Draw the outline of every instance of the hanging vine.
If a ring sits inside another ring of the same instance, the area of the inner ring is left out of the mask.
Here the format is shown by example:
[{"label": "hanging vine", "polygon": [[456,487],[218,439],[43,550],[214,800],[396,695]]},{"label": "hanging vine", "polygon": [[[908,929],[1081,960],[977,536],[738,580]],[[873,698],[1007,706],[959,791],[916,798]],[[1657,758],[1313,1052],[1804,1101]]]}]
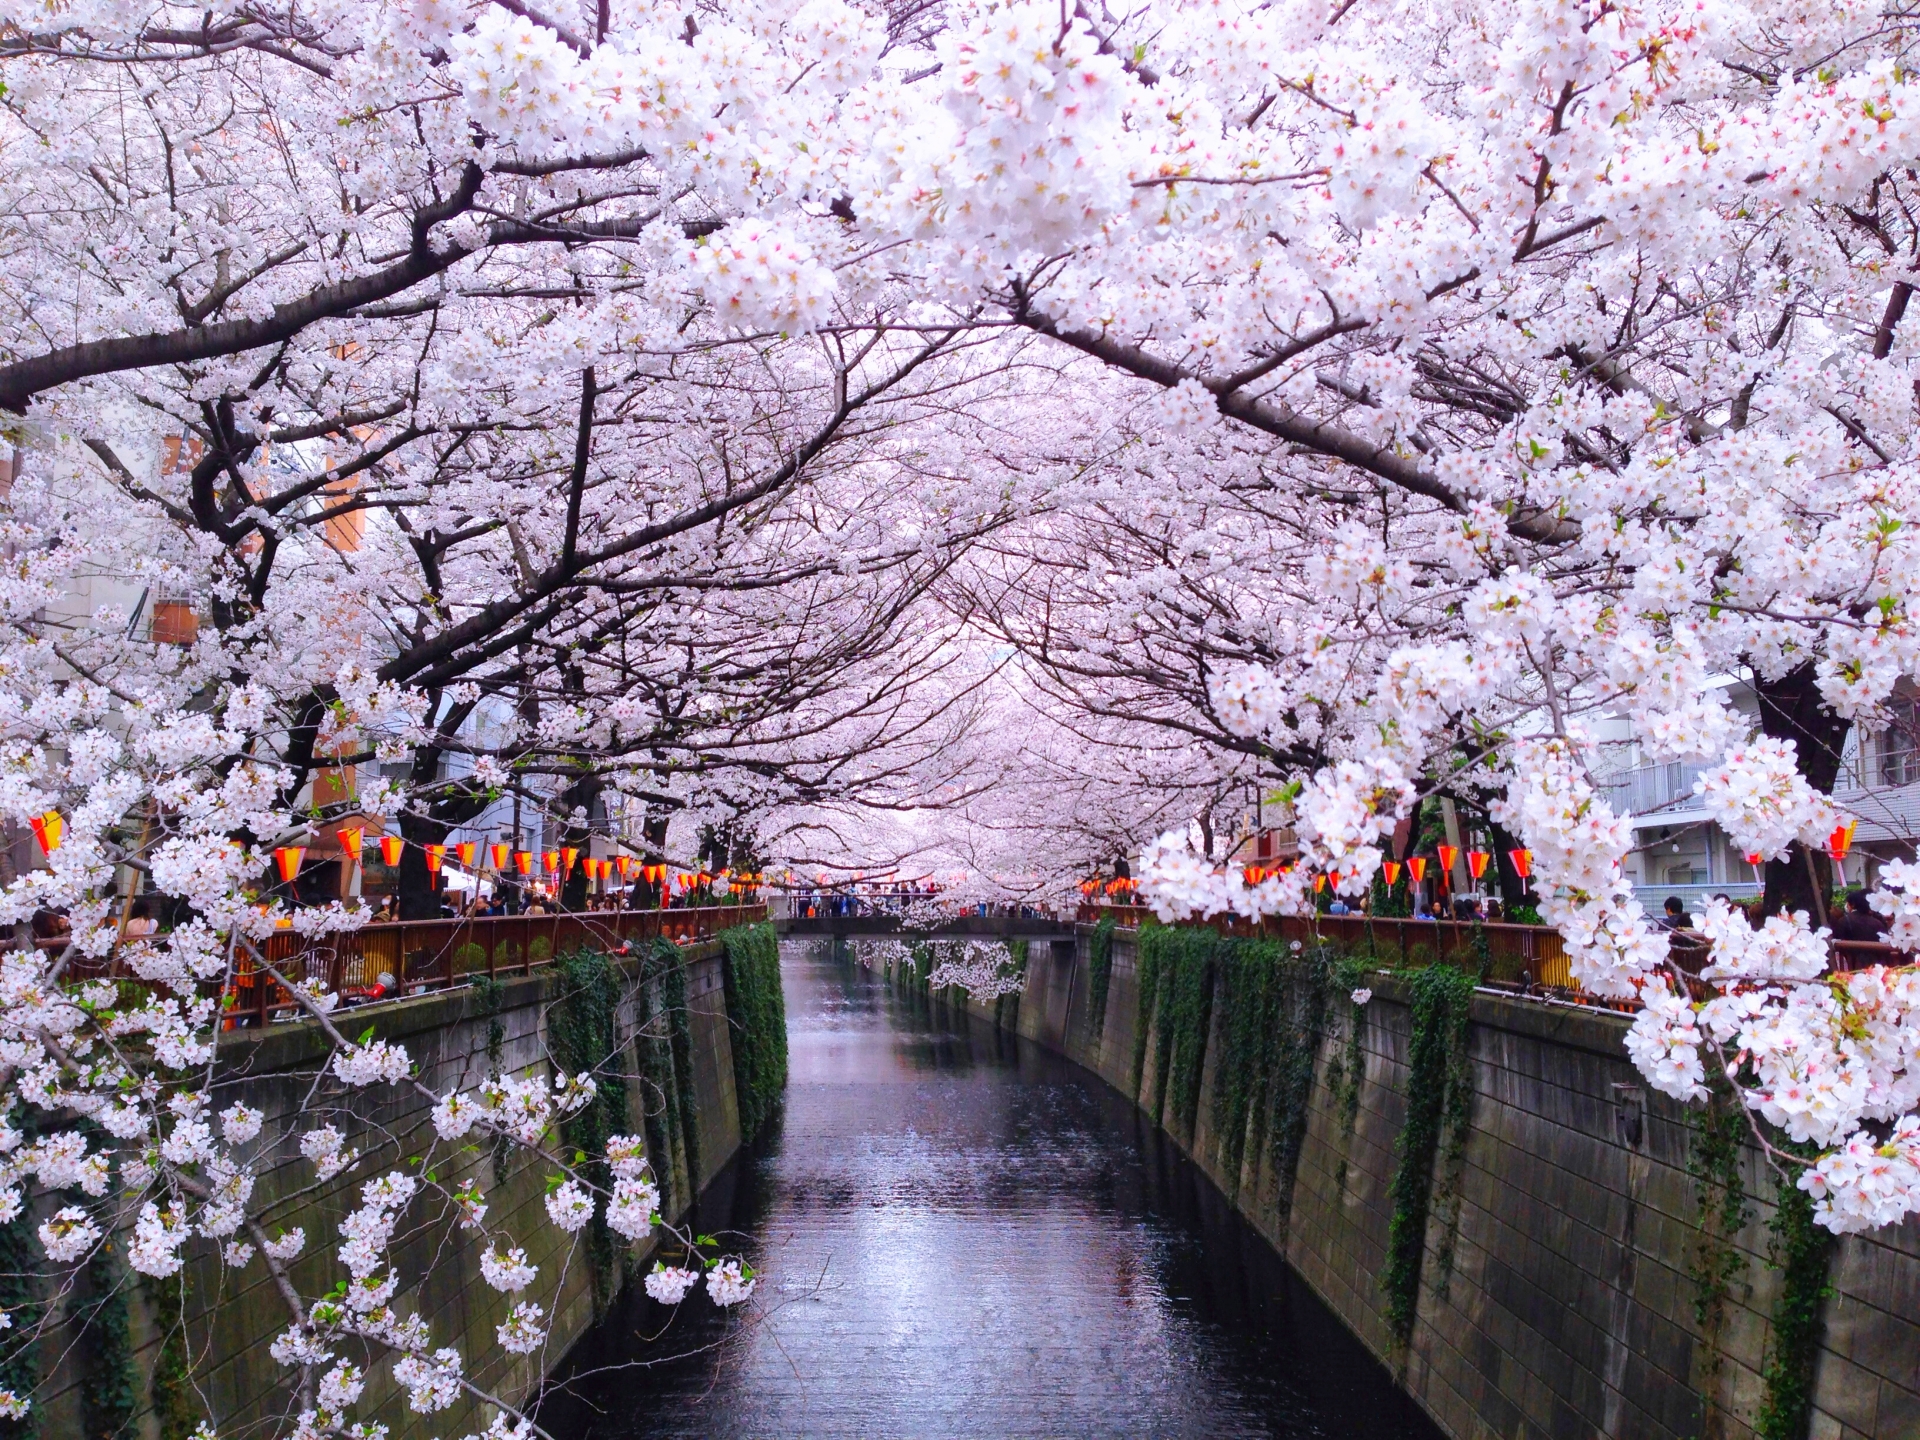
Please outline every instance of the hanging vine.
[{"label": "hanging vine", "polygon": [[[1772,1335],[1762,1373],[1766,1396],[1754,1425],[1757,1440],[1806,1440],[1812,1416],[1814,1372],[1823,1341],[1825,1304],[1832,1291],[1827,1272],[1838,1240],[1833,1232],[1815,1223],[1813,1197],[1796,1185],[1797,1172],[1781,1175],[1776,1186],[1768,1265],[1781,1273],[1781,1285],[1772,1313]],[[1817,1150],[1780,1139],[1775,1143],[1811,1158]]]},{"label": "hanging vine", "polygon": [[1096,925],[1089,940],[1089,1035],[1096,1045],[1103,1035],[1111,980],[1114,938],[1117,922],[1112,914],[1104,914]]},{"label": "hanging vine", "polygon": [[1434,965],[1414,975],[1409,983],[1411,1018],[1407,1113],[1396,1147],[1397,1163],[1389,1192],[1393,1203],[1382,1287],[1386,1294],[1390,1327],[1403,1343],[1410,1337],[1416,1313],[1428,1221],[1433,1195],[1435,1157],[1448,1124],[1464,1113],[1464,1101],[1449,1103],[1460,1072],[1453,1060],[1454,1049],[1463,1050],[1473,985],[1471,977],[1449,966]]},{"label": "hanging vine", "polygon": [[1294,1186],[1306,1140],[1317,1059],[1326,1024],[1329,978],[1334,965],[1333,947],[1317,944],[1292,953],[1282,967],[1272,1030],[1277,1048],[1276,1063],[1272,1066],[1268,1137],[1270,1160],[1275,1179],[1276,1221],[1283,1236],[1290,1224]]},{"label": "hanging vine", "polygon": [[[1341,1052],[1328,1066],[1328,1084],[1332,1097],[1340,1155],[1335,1178],[1335,1193],[1344,1195],[1349,1166],[1351,1141],[1357,1126],[1361,1088],[1364,1078],[1364,1051],[1365,1006],[1353,1004],[1349,997],[1345,1042]],[[1348,958],[1332,962],[1329,989],[1335,996],[1348,997],[1365,983],[1366,967],[1361,961]]]},{"label": "hanging vine", "polygon": [[751,1143],[776,1107],[788,1076],[788,1045],[777,934],[770,923],[731,928],[720,935],[724,948],[723,976],[727,1011],[730,1023],[736,1095],[743,1143]]},{"label": "hanging vine", "polygon": [[1222,940],[1212,929],[1164,926],[1142,931],[1138,942],[1143,954],[1142,968],[1156,981],[1151,1005],[1143,987],[1141,1016],[1136,1025],[1136,1054],[1144,1051],[1144,1029],[1151,1019],[1154,1034],[1155,1080],[1150,1113],[1190,1138],[1195,1124],[1211,1012],[1215,953]]},{"label": "hanging vine", "polygon": [[[607,1138],[626,1129],[627,1095],[617,1016],[622,987],[620,970],[606,955],[583,949],[563,957],[554,968],[553,999],[546,1016],[549,1049],[555,1064],[570,1073],[591,1073],[597,1086],[594,1099],[562,1123],[562,1135],[574,1152],[574,1162],[594,1185],[610,1190],[613,1180],[606,1161]],[[598,1209],[588,1232],[587,1252],[593,1278],[596,1313],[604,1313],[615,1294],[617,1246]]]},{"label": "hanging vine", "polygon": [[1752,1216],[1739,1165],[1747,1129],[1744,1112],[1720,1067],[1709,1067],[1709,1098],[1703,1109],[1687,1111],[1690,1127],[1688,1170],[1694,1181],[1699,1218],[1697,1234],[1689,1252],[1688,1271],[1695,1285],[1694,1316],[1706,1353],[1700,1367],[1703,1395],[1702,1435],[1711,1437],[1720,1433],[1720,1379],[1725,1363],[1723,1336],[1737,1289],[1742,1299],[1748,1288],[1743,1282],[1748,1262],[1734,1241]]},{"label": "hanging vine", "polygon": [[[40,1356],[36,1338],[44,1306],[35,1279],[42,1262],[34,1241],[29,1217],[24,1212],[0,1227],[0,1308],[12,1317],[10,1329],[0,1333],[0,1387],[20,1397],[33,1396],[40,1382]],[[18,1419],[0,1419],[0,1436],[5,1440],[34,1440],[38,1433],[39,1406],[33,1405]]]},{"label": "hanging vine", "polygon": [[197,1398],[193,1390],[185,1320],[190,1293],[184,1269],[169,1277],[146,1279],[146,1290],[161,1338],[149,1380],[148,1392],[155,1418],[159,1440],[190,1440],[200,1422]]},{"label": "hanging vine", "polygon": [[97,1247],[85,1268],[89,1297],[76,1308],[75,1317],[79,1351],[84,1374],[81,1392],[84,1440],[121,1440],[128,1434],[137,1405],[138,1379],[131,1336],[128,1289],[133,1279],[114,1242]]},{"label": "hanging vine", "polygon": [[1221,1012],[1220,1051],[1214,1066],[1212,1104],[1216,1157],[1219,1171],[1231,1196],[1238,1189],[1249,1130],[1256,1130],[1256,1111],[1264,1108],[1276,1046],[1273,1023],[1278,994],[1284,986],[1279,947],[1272,942],[1228,942],[1221,946],[1218,961]]}]

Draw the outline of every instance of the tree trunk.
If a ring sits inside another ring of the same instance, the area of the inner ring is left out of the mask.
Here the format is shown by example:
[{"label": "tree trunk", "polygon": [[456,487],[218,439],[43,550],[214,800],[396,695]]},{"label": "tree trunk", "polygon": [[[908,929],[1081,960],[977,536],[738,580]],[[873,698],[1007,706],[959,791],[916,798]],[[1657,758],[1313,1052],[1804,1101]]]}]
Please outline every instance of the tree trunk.
[{"label": "tree trunk", "polygon": [[[1806,662],[1772,682],[1755,673],[1754,686],[1759,702],[1762,732],[1768,736],[1794,742],[1799,771],[1813,789],[1830,795],[1837,780],[1850,723],[1830,711],[1818,690],[1814,662]],[[1832,865],[1824,852],[1794,841],[1785,860],[1768,859],[1765,869],[1764,914],[1805,911],[1816,925],[1827,922],[1826,898],[1832,889]]]},{"label": "tree trunk", "polygon": [[398,914],[403,921],[441,918],[440,877],[428,873],[424,845],[444,843],[451,827],[448,823],[411,812],[403,812],[400,818],[401,835],[408,842],[402,852],[398,878]]}]

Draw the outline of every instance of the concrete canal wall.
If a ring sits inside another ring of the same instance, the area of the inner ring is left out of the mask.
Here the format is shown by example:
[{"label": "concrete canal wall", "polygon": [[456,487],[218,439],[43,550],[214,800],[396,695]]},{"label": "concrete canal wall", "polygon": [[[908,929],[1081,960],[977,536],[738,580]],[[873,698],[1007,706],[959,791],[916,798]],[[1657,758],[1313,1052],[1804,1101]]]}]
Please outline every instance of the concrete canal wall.
[{"label": "concrete canal wall", "polygon": [[[1215,1118],[1225,1032],[1220,1005],[1212,1007],[1195,1121],[1188,1131],[1166,1099],[1156,1119],[1450,1435],[1466,1440],[1598,1437],[1746,1437],[1755,1434],[1780,1274],[1767,1266],[1773,1177],[1750,1144],[1733,1159],[1750,1200],[1749,1220],[1721,1243],[1703,1232],[1692,1126],[1682,1108],[1645,1088],[1623,1052],[1626,1016],[1476,992],[1466,1038],[1471,1088],[1463,1148],[1440,1156],[1427,1226],[1414,1324],[1404,1344],[1393,1331],[1381,1277],[1387,1260],[1396,1142],[1406,1117],[1411,1015],[1405,983],[1381,974],[1360,1026],[1361,1081],[1351,1095],[1342,1084],[1350,1004],[1330,1004],[1306,1099],[1305,1131],[1288,1194],[1272,1146],[1247,1141],[1237,1173],[1226,1173]],[[1814,1440],[1912,1440],[1920,1435],[1920,1226],[1843,1239],[1830,1264],[1824,1344],[1813,1372]],[[1131,932],[1114,933],[1104,1015],[1096,1027],[1088,930],[1073,944],[1030,946],[1026,992],[1015,1002],[970,1007],[1075,1060],[1153,1109],[1159,1047],[1153,1027],[1138,1047],[1139,959]],[[1726,1257],[1726,1301],[1705,1326],[1695,1314],[1702,1262],[1716,1254]]]},{"label": "concrete canal wall", "polygon": [[[484,1141],[435,1158],[437,1178],[452,1185],[471,1175],[488,1196],[487,1228],[514,1236],[541,1270],[534,1293],[555,1313],[545,1351],[517,1357],[500,1348],[494,1333],[510,1302],[483,1282],[478,1238],[418,1199],[407,1209],[392,1252],[405,1288],[392,1303],[428,1321],[434,1345],[458,1347],[476,1384],[521,1399],[591,1325],[596,1309],[594,1268],[584,1243],[572,1247],[542,1211],[550,1167],[522,1153],[497,1156]],[[620,1054],[606,1070],[626,1074],[626,1131],[646,1134],[669,1214],[679,1215],[742,1144],[732,1031],[726,1006],[723,944],[713,940],[681,949],[682,973],[639,982],[638,961],[619,961],[624,978],[614,1016]],[[209,1415],[223,1438],[290,1409],[289,1373],[268,1354],[271,1341],[288,1325],[288,1311],[259,1259],[235,1273],[204,1255],[186,1268],[185,1298],[122,1273],[140,1440],[176,1440],[182,1429]],[[266,1111],[255,1203],[270,1199],[269,1232],[301,1226],[309,1237],[306,1255],[293,1267],[295,1283],[311,1298],[344,1274],[333,1253],[338,1221],[355,1204],[361,1181],[427,1151],[434,1139],[427,1105],[407,1086],[358,1092],[335,1118],[351,1143],[381,1160],[324,1185],[291,1145],[278,1145],[316,1087],[324,1110],[328,1087],[313,1080],[327,1049],[315,1026],[291,1024],[228,1033],[219,1047],[219,1105],[239,1100]],[[489,986],[468,986],[343,1015],[342,1028],[356,1039],[363,1030],[406,1046],[424,1083],[438,1093],[474,1086],[491,1072],[526,1075],[547,1072],[558,971],[549,969]],[[84,1341],[46,1354],[38,1435],[81,1434],[85,1387],[102,1384],[98,1346]],[[491,1417],[468,1401],[430,1417],[412,1414],[384,1363],[373,1366],[357,1419],[379,1419],[401,1437],[471,1434]],[[170,1327],[193,1347],[193,1385],[169,1421],[165,1377],[180,1361],[163,1350],[163,1313],[184,1311],[185,1325]],[[627,1255],[626,1274],[650,1265],[650,1240]],[[675,1043],[673,1013],[687,1020]],[[546,1287],[564,1276],[555,1304]]]}]

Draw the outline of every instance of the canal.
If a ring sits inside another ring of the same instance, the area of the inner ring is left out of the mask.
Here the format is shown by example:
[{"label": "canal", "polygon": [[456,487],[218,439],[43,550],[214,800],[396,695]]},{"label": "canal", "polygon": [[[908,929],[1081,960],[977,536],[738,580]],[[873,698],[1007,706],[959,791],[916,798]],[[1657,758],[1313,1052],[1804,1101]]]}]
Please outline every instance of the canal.
[{"label": "canal", "polygon": [[560,1440],[773,1436],[1333,1436],[1380,1440],[1437,1440],[1439,1432],[1199,1174],[1122,1097],[1070,1062],[888,985],[815,943],[786,942],[782,954],[791,1048],[791,1088],[776,1130],[717,1179],[701,1203],[700,1229],[733,1232],[764,1276],[748,1321],[720,1316],[699,1291],[673,1316],[638,1291],[575,1350],[562,1386],[541,1405],[541,1425]]}]

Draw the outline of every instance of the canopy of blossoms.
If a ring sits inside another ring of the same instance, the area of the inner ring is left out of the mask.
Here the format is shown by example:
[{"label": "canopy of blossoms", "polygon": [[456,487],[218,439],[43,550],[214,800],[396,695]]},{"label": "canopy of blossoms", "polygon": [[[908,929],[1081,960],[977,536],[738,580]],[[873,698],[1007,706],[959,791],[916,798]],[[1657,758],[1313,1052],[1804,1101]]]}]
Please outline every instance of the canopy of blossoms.
[{"label": "canopy of blossoms", "polygon": [[[1765,0],[1204,3],[703,4],[362,0],[194,7],[149,0],[0,0],[0,404],[13,450],[0,601],[0,819],[61,834],[0,896],[0,921],[65,911],[71,940],[0,959],[0,1212],[31,1216],[50,1268],[70,1274],[118,1229],[136,1270],[165,1277],[194,1252],[271,1270],[285,1303],[289,1433],[350,1433],[364,1382],[341,1341],[374,1342],[419,1411],[484,1400],[500,1440],[532,1424],[408,1309],[388,1244],[410,1207],[441,1204],[488,1238],[487,1281],[517,1299],[499,1343],[532,1349],[547,1323],[525,1250],[471,1189],[441,1193],[317,1116],[281,1137],[211,1090],[220,984],[283,917],[310,934],[362,924],[359,907],[261,904],[270,853],[347,813],[315,796],[320,771],[360,766],[352,808],[425,843],[509,791],[574,820],[609,795],[641,808],[663,858],[699,822],[815,838],[861,807],[961,817],[937,842],[995,875],[1061,875],[1138,850],[1144,891],[1165,916],[1298,912],[1315,874],[1361,894],[1417,798],[1473,790],[1533,857],[1535,886],[1588,991],[1640,1001],[1629,1050],[1654,1085],[1685,1100],[1724,1074],[1835,1230],[1881,1226],[1920,1207],[1916,990],[1906,968],[1829,976],[1818,856],[1843,741],[1918,673],[1912,191],[1920,128],[1909,34],[1868,11]],[[1708,999],[1695,999],[1621,875],[1631,832],[1595,787],[1597,719],[1622,714],[1652,758],[1702,762],[1704,806],[1767,869],[1770,919],[1709,913]],[[339,1290],[303,1296],[287,1273],[307,1237],[268,1234],[252,1189],[270,1142],[359,1196],[335,1237]],[[431,1099],[442,1144],[480,1133],[537,1149],[593,1079],[542,1071]],[[1186,823],[1248,790],[1278,795],[1304,863],[1251,884],[1185,844]],[[564,1161],[548,1221],[648,1234],[658,1196],[625,1139],[597,1190]],[[336,997],[303,988],[333,1082],[368,1097],[417,1083],[407,1053],[330,1029]],[[1920,945],[1920,869],[1889,864],[1873,900],[1902,946]],[[191,912],[164,936],[125,938],[128,875]],[[1737,673],[1761,695],[1756,734],[1710,682]],[[753,1277],[716,1259],[711,1298],[745,1300]],[[160,597],[196,618],[190,638],[155,638]],[[647,1284],[677,1302],[698,1277],[676,1266]]]}]

